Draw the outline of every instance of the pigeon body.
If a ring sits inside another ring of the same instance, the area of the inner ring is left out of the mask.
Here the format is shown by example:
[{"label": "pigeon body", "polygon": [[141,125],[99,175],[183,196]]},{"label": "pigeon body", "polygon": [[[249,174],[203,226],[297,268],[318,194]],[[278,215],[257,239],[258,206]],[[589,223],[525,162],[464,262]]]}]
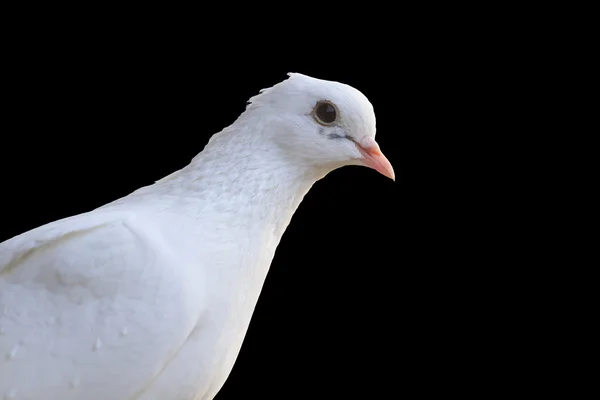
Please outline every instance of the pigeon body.
[{"label": "pigeon body", "polygon": [[290,73],[290,78],[250,99],[247,109],[233,124],[213,136],[202,152],[187,166],[153,184],[95,210],[47,224],[0,243],[0,397],[18,400],[210,400],[220,390],[231,370],[240,349],[277,245],[300,202],[314,183],[335,168],[351,164],[367,165],[392,178],[394,172],[374,141],[375,118],[371,104],[360,92],[346,85]]}]

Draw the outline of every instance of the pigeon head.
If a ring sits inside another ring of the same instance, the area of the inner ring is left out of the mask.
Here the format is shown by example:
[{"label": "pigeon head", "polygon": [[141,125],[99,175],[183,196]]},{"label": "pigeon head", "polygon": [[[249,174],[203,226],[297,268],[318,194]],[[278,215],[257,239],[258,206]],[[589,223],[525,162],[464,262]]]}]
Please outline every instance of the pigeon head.
[{"label": "pigeon head", "polygon": [[289,156],[300,162],[326,170],[331,170],[347,165],[363,165],[374,169],[387,177],[394,179],[395,175],[391,164],[382,153],[375,139],[376,129],[376,120],[372,104],[360,91],[346,84],[313,78],[299,73],[289,73],[289,78],[267,89],[260,90],[260,94],[251,98],[245,113],[248,118],[261,117],[266,125],[264,140],[272,141]]}]

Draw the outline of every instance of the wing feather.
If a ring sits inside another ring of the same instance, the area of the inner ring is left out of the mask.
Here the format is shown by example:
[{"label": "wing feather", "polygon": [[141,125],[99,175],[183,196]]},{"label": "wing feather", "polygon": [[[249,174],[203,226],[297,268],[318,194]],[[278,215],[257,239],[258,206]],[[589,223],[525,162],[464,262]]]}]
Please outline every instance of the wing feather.
[{"label": "wing feather", "polygon": [[22,234],[0,244],[0,395],[11,392],[18,398],[103,399],[125,400],[132,398],[159,374],[191,333],[199,317],[200,305],[198,290],[189,283],[197,281],[189,268],[170,268],[179,258],[152,225],[145,226],[137,219],[113,212],[93,212],[61,220]]}]

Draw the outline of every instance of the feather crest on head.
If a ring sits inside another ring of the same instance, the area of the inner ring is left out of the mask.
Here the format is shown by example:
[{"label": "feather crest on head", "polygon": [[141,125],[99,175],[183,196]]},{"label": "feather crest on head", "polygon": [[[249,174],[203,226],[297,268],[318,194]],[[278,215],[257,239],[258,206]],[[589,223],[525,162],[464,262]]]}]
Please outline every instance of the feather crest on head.
[{"label": "feather crest on head", "polygon": [[292,72],[288,72],[287,75],[289,78],[283,81],[279,82],[272,87],[266,88],[261,89],[257,95],[251,97],[247,102],[246,109],[252,108],[253,106],[260,105],[262,100],[264,100],[265,95],[272,91],[274,89],[278,88],[282,85],[289,86],[290,81],[294,81],[295,80],[304,78],[305,79],[312,79],[304,74]]}]

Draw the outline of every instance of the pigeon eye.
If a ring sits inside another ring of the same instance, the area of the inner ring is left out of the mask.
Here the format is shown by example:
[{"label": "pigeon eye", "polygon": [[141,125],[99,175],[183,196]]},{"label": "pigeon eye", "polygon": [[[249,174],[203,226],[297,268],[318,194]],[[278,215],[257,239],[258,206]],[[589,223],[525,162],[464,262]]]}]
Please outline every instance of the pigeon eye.
[{"label": "pigeon eye", "polygon": [[337,110],[335,106],[331,103],[326,101],[320,101],[316,106],[314,110],[314,114],[315,118],[320,124],[325,125],[329,125],[335,122],[337,118]]}]

